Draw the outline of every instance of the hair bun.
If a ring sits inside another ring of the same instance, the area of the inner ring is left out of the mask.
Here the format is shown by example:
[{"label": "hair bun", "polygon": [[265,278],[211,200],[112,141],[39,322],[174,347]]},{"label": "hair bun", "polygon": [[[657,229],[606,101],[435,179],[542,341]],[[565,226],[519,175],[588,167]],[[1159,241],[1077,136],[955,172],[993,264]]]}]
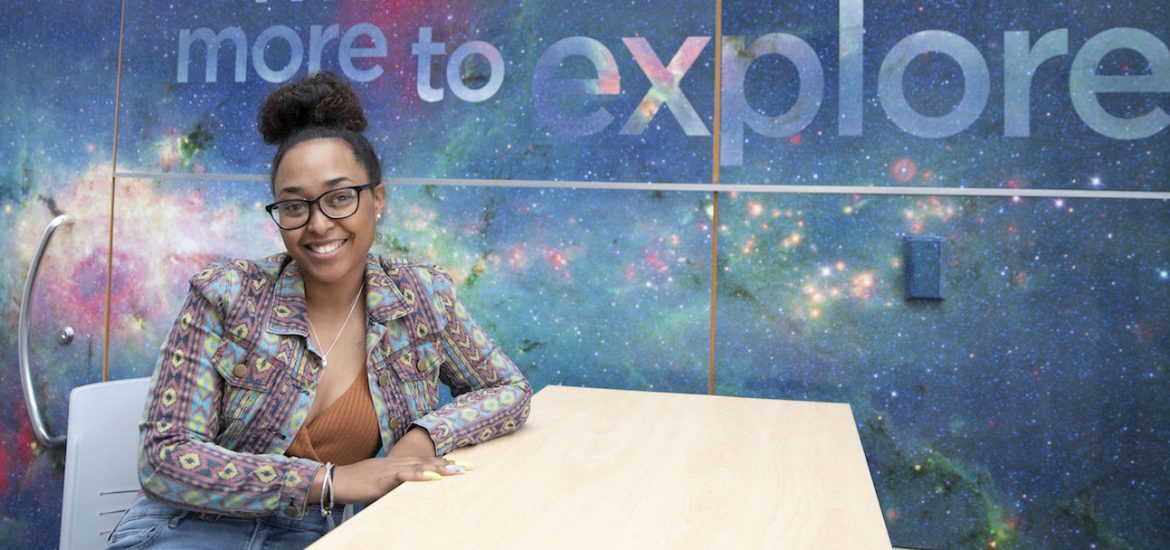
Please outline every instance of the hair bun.
[{"label": "hair bun", "polygon": [[280,143],[301,129],[312,127],[338,127],[361,133],[367,126],[367,121],[359,98],[350,86],[336,74],[329,72],[319,72],[282,86],[270,94],[262,104],[258,118],[259,130],[265,142],[272,144]]}]

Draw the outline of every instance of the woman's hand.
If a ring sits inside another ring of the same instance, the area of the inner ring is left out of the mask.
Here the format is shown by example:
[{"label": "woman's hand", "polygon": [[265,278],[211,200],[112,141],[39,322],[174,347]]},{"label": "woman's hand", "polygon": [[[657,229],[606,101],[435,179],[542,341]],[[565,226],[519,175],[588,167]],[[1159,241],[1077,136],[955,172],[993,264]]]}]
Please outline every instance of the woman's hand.
[{"label": "woman's hand", "polygon": [[435,457],[433,455],[429,458],[420,456],[390,456],[369,459],[345,466],[336,466],[333,471],[333,482],[334,502],[338,505],[357,503],[371,503],[405,482],[412,481],[430,481],[442,479],[442,476],[462,474],[464,469],[444,459]]},{"label": "woman's hand", "polygon": [[[405,482],[441,480],[443,476],[461,474],[471,469],[470,464],[449,461],[435,456],[435,448],[428,432],[423,428],[416,426],[395,443],[386,457],[369,459],[346,466],[336,466],[333,471],[333,482],[334,504],[341,505],[356,503],[371,503]],[[323,475],[322,469],[313,482],[313,489],[309,497],[309,502],[319,502]]]}]

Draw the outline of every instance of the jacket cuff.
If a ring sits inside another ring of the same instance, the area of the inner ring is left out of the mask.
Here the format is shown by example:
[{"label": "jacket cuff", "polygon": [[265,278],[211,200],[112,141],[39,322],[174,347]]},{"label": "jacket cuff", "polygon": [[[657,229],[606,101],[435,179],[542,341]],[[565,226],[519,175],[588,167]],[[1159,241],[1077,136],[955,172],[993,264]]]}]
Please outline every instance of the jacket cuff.
[{"label": "jacket cuff", "polygon": [[454,431],[449,421],[433,412],[415,420],[412,424],[422,427],[429,433],[435,448],[435,455],[439,457],[443,456],[454,449]]},{"label": "jacket cuff", "polygon": [[324,468],[324,465],[311,460],[298,458],[290,458],[287,468],[284,473],[280,495],[280,501],[275,511],[281,516],[292,519],[302,519],[309,503],[306,502],[311,488],[313,479],[319,469]]}]

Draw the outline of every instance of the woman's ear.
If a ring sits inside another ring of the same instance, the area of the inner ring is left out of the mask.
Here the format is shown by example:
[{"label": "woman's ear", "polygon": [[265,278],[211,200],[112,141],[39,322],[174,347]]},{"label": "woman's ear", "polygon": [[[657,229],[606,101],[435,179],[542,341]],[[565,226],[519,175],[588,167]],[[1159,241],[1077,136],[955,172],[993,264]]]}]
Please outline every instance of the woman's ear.
[{"label": "woman's ear", "polygon": [[374,200],[376,219],[380,219],[385,207],[386,191],[385,184],[381,184],[371,189]]}]

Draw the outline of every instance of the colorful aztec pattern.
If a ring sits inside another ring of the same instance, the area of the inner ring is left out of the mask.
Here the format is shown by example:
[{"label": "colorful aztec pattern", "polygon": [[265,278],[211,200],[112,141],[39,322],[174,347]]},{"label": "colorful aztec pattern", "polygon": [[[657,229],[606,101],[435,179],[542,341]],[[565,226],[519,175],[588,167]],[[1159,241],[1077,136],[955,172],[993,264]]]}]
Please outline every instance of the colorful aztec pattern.
[{"label": "colorful aztec pattern", "polygon": [[[141,429],[140,476],[145,490],[155,498],[186,509],[243,516],[282,515],[296,519],[304,515],[310,484],[321,463],[283,455],[305,420],[323,370],[319,353],[308,338],[303,282],[298,267],[285,253],[254,262],[239,260],[209,265],[191,280],[191,290],[159,356]],[[515,430],[527,419],[531,387],[517,367],[483,331],[456,296],[451,277],[439,269],[402,260],[385,260],[371,255],[366,265],[367,375],[382,438],[380,457],[414,424],[428,429],[440,456],[459,446],[476,444]],[[438,381],[451,387],[455,400],[439,409]]]}]

